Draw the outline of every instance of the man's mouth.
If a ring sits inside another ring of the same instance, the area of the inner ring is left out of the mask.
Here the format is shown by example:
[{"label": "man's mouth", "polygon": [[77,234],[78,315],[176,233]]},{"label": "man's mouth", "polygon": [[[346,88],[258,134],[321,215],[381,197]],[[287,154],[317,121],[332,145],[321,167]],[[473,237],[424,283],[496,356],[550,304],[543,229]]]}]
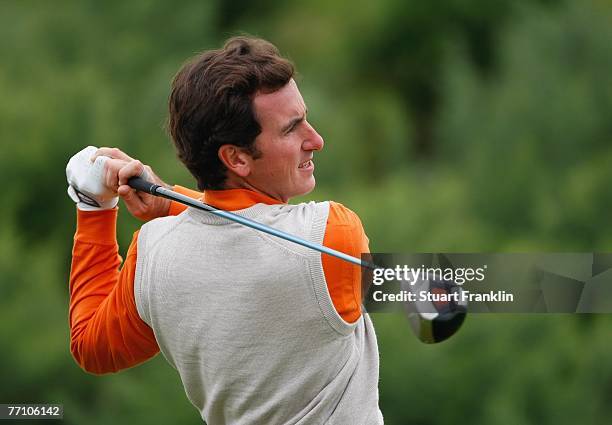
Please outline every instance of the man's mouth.
[{"label": "man's mouth", "polygon": [[314,164],[311,159],[310,159],[306,161],[300,164],[299,164],[298,168],[301,169],[308,169],[314,167]]}]

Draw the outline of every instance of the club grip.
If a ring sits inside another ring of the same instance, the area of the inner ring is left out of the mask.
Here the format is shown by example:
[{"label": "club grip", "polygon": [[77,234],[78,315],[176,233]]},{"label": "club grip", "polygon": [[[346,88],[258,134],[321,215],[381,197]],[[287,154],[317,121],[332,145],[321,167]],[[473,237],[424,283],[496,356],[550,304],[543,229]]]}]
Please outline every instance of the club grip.
[{"label": "club grip", "polygon": [[156,191],[160,186],[156,184],[150,182],[140,177],[133,177],[128,180],[128,185],[133,188],[139,191],[148,193],[153,195],[157,195]]}]

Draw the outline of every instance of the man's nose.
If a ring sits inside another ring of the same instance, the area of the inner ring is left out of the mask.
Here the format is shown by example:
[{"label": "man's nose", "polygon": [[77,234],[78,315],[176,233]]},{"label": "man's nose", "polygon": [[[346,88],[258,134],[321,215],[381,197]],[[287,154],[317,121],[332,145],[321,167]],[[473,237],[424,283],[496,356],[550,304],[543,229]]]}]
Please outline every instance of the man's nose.
[{"label": "man's nose", "polygon": [[307,132],[306,137],[303,144],[303,149],[309,151],[318,151],[322,149],[324,145],[324,141],[322,137],[318,133],[310,123],[306,122],[307,126]]}]

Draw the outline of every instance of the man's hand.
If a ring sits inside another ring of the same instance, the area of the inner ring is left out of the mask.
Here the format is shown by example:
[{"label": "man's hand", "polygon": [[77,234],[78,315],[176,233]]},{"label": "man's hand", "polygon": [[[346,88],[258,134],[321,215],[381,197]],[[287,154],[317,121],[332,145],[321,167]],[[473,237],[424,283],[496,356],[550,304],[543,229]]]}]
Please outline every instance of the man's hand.
[{"label": "man's hand", "polygon": [[111,209],[115,207],[118,201],[118,195],[103,184],[102,180],[105,164],[110,158],[104,157],[99,157],[94,161],[91,160],[92,155],[96,152],[97,148],[92,146],[88,146],[71,157],[66,167],[66,174],[68,185],[68,194],[80,210],[85,210],[90,211]]},{"label": "man's hand", "polygon": [[151,168],[132,158],[117,148],[112,148],[104,147],[97,150],[91,159],[95,161],[97,157],[103,156],[111,158],[105,163],[103,179],[105,186],[117,193],[123,200],[129,212],[135,217],[141,220],[146,221],[167,215],[170,207],[170,200],[134,190],[127,183],[128,179],[135,176],[140,176],[161,186],[170,188],[170,186],[163,182],[158,176],[154,174]]}]

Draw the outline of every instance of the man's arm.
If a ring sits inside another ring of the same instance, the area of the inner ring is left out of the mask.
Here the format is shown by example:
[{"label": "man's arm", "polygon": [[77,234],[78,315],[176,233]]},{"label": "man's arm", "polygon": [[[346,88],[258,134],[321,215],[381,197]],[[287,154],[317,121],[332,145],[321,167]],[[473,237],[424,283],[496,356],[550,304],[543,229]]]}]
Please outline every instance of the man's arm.
[{"label": "man's arm", "polygon": [[[71,352],[81,367],[90,372],[99,374],[117,371],[140,363],[155,355],[159,349],[152,331],[140,318],[135,305],[133,287],[137,255],[137,231],[135,234],[122,267],[116,240],[116,228],[117,208],[90,208],[78,202],[77,215],[77,228],[74,240],[70,280],[70,316]],[[70,185],[89,181],[90,186],[99,190],[98,184],[102,184],[111,191],[121,194],[129,211],[143,220],[171,213],[176,215],[182,211],[181,207],[171,205],[169,201],[137,193],[121,183],[130,177],[146,173],[148,178],[165,185],[150,169],[117,149],[106,148],[98,149],[91,158],[87,158],[89,147],[72,157],[67,169],[67,175]],[[102,174],[96,174],[93,164],[98,156],[105,156]],[[183,193],[193,196],[202,196],[199,192],[179,188]],[[92,180],[101,179],[99,183]]]},{"label": "man's arm", "polygon": [[[331,299],[337,312],[347,322],[352,323],[358,320],[361,315],[361,270],[358,266],[328,255],[322,255],[322,262],[324,273]],[[359,258],[362,253],[369,253],[369,242],[359,218],[355,213],[340,203],[330,202],[330,208],[323,245]]]},{"label": "man's arm", "polygon": [[[85,211],[77,210],[77,228],[74,241],[70,282],[70,318],[71,350],[74,357],[81,367],[89,372],[99,374],[114,372],[142,363],[156,354],[159,349],[152,331],[148,325],[142,321],[136,309],[133,288],[137,256],[137,240],[138,232],[135,233],[122,268],[116,240],[116,225],[117,209],[100,211]],[[177,215],[187,207],[177,203],[172,203],[168,211],[169,215]],[[201,193],[177,186],[174,189],[188,196],[200,197]]]},{"label": "man's arm", "polygon": [[159,349],[152,331],[148,325],[141,320],[136,309],[133,294],[133,287],[137,250],[137,232],[135,235],[122,268],[118,269],[122,259],[118,253],[115,231],[117,209],[100,211],[85,211],[77,210],[77,228],[74,240],[71,272],[70,277],[70,311],[69,315],[71,342],[71,352],[82,368],[89,372],[99,374],[117,371],[141,363],[155,355]]}]

